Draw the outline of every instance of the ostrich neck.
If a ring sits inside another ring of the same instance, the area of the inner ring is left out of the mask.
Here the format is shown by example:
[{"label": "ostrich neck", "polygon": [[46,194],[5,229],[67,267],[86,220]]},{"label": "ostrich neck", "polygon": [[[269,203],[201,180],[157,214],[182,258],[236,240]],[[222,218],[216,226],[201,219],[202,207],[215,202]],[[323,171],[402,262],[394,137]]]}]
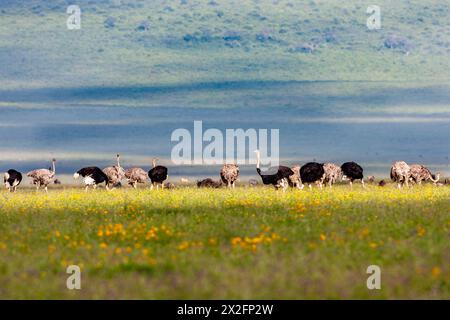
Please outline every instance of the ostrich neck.
[{"label": "ostrich neck", "polygon": [[256,167],[258,169],[260,169],[260,154],[258,151],[256,154],[257,159],[255,160],[257,160]]}]

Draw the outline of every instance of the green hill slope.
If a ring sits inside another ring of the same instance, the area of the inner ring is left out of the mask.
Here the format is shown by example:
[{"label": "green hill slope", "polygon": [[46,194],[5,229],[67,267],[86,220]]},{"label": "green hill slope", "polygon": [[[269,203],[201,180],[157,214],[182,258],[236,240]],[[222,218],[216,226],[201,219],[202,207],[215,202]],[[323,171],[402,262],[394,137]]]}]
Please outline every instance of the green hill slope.
[{"label": "green hill slope", "polygon": [[200,0],[162,1],[76,1],[82,11],[82,30],[66,30],[66,8],[72,1],[3,1],[0,10],[0,85],[4,89],[31,87],[72,87],[96,85],[145,85],[248,80],[271,80],[275,81],[306,80],[430,81],[435,82],[448,81],[450,73],[450,31],[449,22],[450,2],[418,1],[377,1],[382,13],[382,30],[369,31],[366,26],[368,2],[354,1],[287,1],[283,0],[239,1]]}]

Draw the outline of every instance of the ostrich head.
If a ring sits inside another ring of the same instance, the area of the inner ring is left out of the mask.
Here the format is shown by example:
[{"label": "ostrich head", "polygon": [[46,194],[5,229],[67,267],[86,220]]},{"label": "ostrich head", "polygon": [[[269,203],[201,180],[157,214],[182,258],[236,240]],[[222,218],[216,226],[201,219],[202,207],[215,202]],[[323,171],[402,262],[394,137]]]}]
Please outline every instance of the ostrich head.
[{"label": "ostrich head", "polygon": [[158,158],[154,158],[153,157],[152,162],[153,167],[156,167],[156,164],[159,159]]},{"label": "ostrich head", "polygon": [[432,173],[431,177],[431,181],[435,184],[440,180],[440,173],[436,173],[436,175],[433,175]]},{"label": "ostrich head", "polygon": [[52,160],[52,172],[55,173],[56,171],[55,162],[56,164],[56,160],[54,157]]},{"label": "ostrich head", "polygon": [[346,175],[342,175],[341,180],[342,181],[348,181],[349,179]]}]

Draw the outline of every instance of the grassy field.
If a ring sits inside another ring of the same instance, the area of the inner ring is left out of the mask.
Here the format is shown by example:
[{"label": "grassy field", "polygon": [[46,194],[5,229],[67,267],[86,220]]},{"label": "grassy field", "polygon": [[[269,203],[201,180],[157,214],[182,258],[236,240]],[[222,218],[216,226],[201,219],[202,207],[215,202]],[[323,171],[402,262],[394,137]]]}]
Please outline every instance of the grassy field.
[{"label": "grassy field", "polygon": [[[338,186],[332,191],[300,191],[276,192],[271,188],[252,188],[240,187],[235,190],[209,190],[192,188],[158,191],[121,189],[108,192],[102,190],[86,193],[79,189],[51,190],[47,195],[24,189],[16,194],[0,192],[0,298],[207,298],[297,299],[302,298],[368,298],[372,299],[421,298],[450,299],[449,247],[450,209],[450,188],[428,186],[400,191],[391,186],[383,188],[371,186],[363,192],[358,186],[352,191],[346,186]],[[66,290],[66,267],[72,264],[80,265],[82,273],[82,290]],[[367,266],[380,265],[382,273],[382,289],[370,291],[366,288]]]}]

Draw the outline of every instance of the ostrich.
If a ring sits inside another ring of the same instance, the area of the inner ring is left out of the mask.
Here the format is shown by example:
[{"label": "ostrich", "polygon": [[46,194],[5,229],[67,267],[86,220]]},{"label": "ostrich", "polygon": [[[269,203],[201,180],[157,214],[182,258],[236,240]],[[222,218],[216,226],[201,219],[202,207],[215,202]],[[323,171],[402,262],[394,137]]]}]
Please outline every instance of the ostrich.
[{"label": "ostrich", "polygon": [[6,188],[11,192],[16,192],[17,188],[17,186],[21,184],[22,178],[22,174],[14,169],[11,169],[4,173],[4,183]]},{"label": "ostrich", "polygon": [[308,184],[311,191],[312,187],[311,184],[313,183],[317,183],[320,187],[322,190],[322,186],[324,179],[325,173],[324,169],[324,165],[319,163],[314,162],[310,162],[303,165],[300,169],[300,175],[302,183],[302,190],[304,187],[304,183]]},{"label": "ostrich", "polygon": [[262,174],[260,168],[260,151],[255,149],[256,157],[257,157],[256,170],[261,178],[264,185],[273,185],[277,189],[281,187],[284,192],[288,185],[289,177],[295,174],[289,167],[283,166],[278,166],[277,172],[273,174]]},{"label": "ostrich", "polygon": [[168,171],[167,167],[156,165],[158,159],[155,158],[152,160],[153,168],[147,172],[152,184],[151,187],[151,191],[153,188],[155,184],[157,188],[157,190],[160,184],[162,189],[164,188],[164,181],[167,180],[168,176]]},{"label": "ostrich", "polygon": [[365,188],[365,184],[363,178],[363,169],[361,166],[354,162],[347,162],[343,164],[342,164],[341,168],[343,175],[342,180],[349,180],[351,188],[353,187],[353,181],[357,180],[361,180],[362,187]]},{"label": "ostrich", "polygon": [[131,168],[125,171],[125,178],[127,179],[129,186],[130,184],[133,188],[137,189],[137,184],[140,183],[145,183],[148,177],[147,172],[141,168]]},{"label": "ostrich", "polygon": [[108,183],[108,177],[100,168],[96,167],[86,167],[81,169],[74,174],[74,179],[78,179],[80,176],[84,178],[83,180],[86,186],[84,191],[88,191],[89,186],[92,186],[95,190],[97,186],[98,185],[102,183],[105,183],[105,187],[107,187]]},{"label": "ostrich", "polygon": [[332,189],[332,185],[339,179],[342,177],[342,171],[340,167],[335,164],[331,163],[324,163],[323,167],[325,174],[323,182],[328,184],[330,189]]},{"label": "ostrich", "polygon": [[235,188],[235,183],[239,176],[240,171],[239,170],[239,166],[234,164],[224,164],[220,172],[220,175],[222,182],[228,186],[228,188]]},{"label": "ostrich", "polygon": [[117,165],[107,167],[102,170],[107,177],[108,177],[108,181],[107,182],[106,187],[109,191],[109,185],[112,185],[113,188],[120,185],[120,181],[124,178],[125,174],[125,170],[121,167],[120,162],[120,156],[121,155],[117,154]]},{"label": "ostrich", "polygon": [[256,187],[258,185],[258,181],[255,179],[249,179],[248,183],[250,187]]},{"label": "ostrich", "polygon": [[417,184],[421,185],[422,181],[426,181],[429,180],[433,182],[436,185],[440,178],[440,174],[433,175],[429,169],[422,165],[418,164],[411,164],[410,167],[411,174],[410,177],[410,181]]},{"label": "ostrich", "polygon": [[36,190],[40,190],[39,189],[42,185],[47,193],[48,191],[48,185],[53,182],[56,172],[55,165],[56,159],[52,159],[52,168],[48,169],[39,169],[28,172],[27,175],[28,177],[32,178],[32,183],[36,186]]},{"label": "ostrich", "polygon": [[375,176],[372,175],[368,177],[368,182],[372,184],[375,182]]},{"label": "ostrich", "polygon": [[397,182],[398,187],[400,190],[405,183],[407,187],[409,186],[408,182],[411,176],[411,171],[410,167],[406,162],[402,161],[397,161],[392,165],[390,175],[392,181]]},{"label": "ostrich", "polygon": [[197,182],[197,187],[200,188],[219,188],[222,186],[222,182],[220,181],[214,181],[214,180],[210,178],[208,178],[198,181]]},{"label": "ostrich", "polygon": [[293,175],[289,176],[289,185],[296,188],[301,189],[301,185],[300,170],[300,166],[298,165],[296,165],[291,168],[291,169],[294,173]]}]

